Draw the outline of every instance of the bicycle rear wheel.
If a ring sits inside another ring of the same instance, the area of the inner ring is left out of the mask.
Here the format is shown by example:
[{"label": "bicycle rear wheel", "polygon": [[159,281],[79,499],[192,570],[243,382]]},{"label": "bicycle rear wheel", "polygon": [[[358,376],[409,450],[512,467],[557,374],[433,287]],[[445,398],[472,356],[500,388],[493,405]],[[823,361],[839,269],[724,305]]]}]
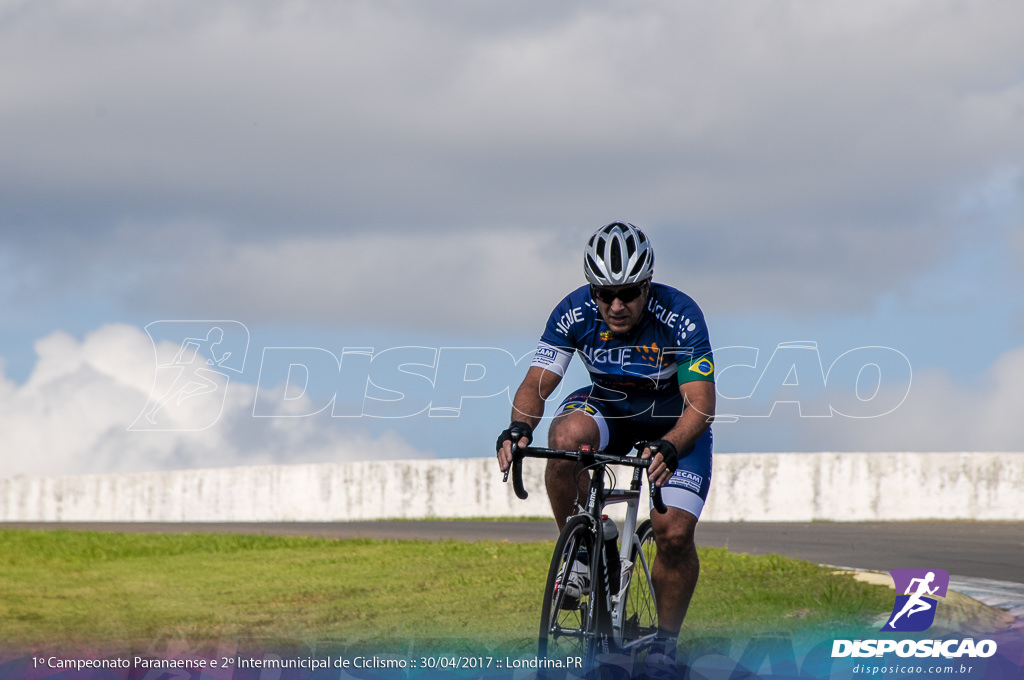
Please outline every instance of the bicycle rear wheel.
[{"label": "bicycle rear wheel", "polygon": [[634,545],[631,554],[633,572],[625,596],[626,600],[623,617],[622,638],[624,648],[646,643],[656,635],[658,628],[658,620],[656,600],[650,575],[657,552],[652,523],[648,518],[636,530],[637,541]]},{"label": "bicycle rear wheel", "polygon": [[[597,621],[596,610],[598,585],[595,572],[600,558],[595,548],[595,535],[592,518],[584,514],[570,517],[561,532],[552,558],[544,594],[539,640],[539,658],[552,658],[583,657],[585,667],[591,667],[596,653],[597,637],[596,633]],[[590,587],[577,596],[574,587],[566,587],[574,571],[586,573]]]}]

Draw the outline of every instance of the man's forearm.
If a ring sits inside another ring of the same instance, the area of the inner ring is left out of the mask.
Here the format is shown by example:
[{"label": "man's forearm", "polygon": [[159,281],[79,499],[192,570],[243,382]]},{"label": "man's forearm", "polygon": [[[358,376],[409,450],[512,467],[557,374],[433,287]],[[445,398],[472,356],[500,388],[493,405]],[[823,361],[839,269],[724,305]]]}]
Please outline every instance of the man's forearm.
[{"label": "man's forearm", "polygon": [[[714,418],[715,408],[715,395],[713,383],[702,383],[702,390],[687,396],[684,389],[685,408],[677,423],[663,438],[672,442],[680,452],[689,450],[706,431],[710,426]],[[709,385],[710,393],[707,388],[703,385]]]},{"label": "man's forearm", "polygon": [[691,409],[687,409],[676,424],[663,438],[670,442],[681,452],[689,450],[706,431],[710,425],[708,416],[695,412]]},{"label": "man's forearm", "polygon": [[561,380],[561,376],[537,367],[530,367],[526,377],[518,389],[514,398],[511,420],[524,422],[535,428],[540,422],[544,414],[546,400],[553,392]]},{"label": "man's forearm", "polygon": [[542,398],[524,385],[520,388],[515,397],[511,417],[511,421],[519,421],[527,423],[530,427],[535,429],[541,420],[543,416],[545,402]]}]

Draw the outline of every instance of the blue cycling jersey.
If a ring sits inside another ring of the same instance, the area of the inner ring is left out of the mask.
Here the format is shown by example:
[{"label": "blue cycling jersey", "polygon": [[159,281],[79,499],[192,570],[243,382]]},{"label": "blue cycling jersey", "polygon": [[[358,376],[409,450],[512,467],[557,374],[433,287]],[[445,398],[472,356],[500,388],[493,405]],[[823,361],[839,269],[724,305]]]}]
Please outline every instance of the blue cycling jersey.
[{"label": "blue cycling jersey", "polygon": [[[599,449],[625,455],[637,441],[650,441],[663,437],[680,418],[686,406],[678,385],[698,380],[714,381],[714,361],[703,313],[691,297],[669,286],[651,283],[647,304],[636,326],[624,335],[615,335],[606,324],[586,284],[565,297],[551,313],[531,364],[564,376],[574,353],[578,354],[591,375],[593,385],[571,393],[560,405],[559,412],[582,411],[594,419],[600,434]],[[712,469],[712,433],[710,427],[687,448],[679,451],[680,463],[662,492],[665,503],[699,517],[708,493]]]},{"label": "blue cycling jersey", "polygon": [[578,354],[589,372],[595,385],[629,394],[649,394],[672,390],[677,392],[680,384],[696,380],[715,380],[712,351],[703,313],[691,297],[669,286],[652,283],[646,308],[638,323],[628,334],[614,335],[603,319],[587,285],[578,288],[563,299],[551,313],[531,364],[563,375],[574,353]]}]

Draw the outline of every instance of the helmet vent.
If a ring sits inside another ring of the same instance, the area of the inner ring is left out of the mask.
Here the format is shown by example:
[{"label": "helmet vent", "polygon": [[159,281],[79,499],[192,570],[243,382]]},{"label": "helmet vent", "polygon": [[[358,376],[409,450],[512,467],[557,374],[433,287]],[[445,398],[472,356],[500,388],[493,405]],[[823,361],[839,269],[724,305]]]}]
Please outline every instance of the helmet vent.
[{"label": "helmet vent", "polygon": [[620,271],[623,266],[623,261],[621,241],[620,239],[613,239],[611,243],[611,262],[613,271]]},{"label": "helmet vent", "polygon": [[645,267],[648,259],[648,255],[645,251],[637,261],[630,271],[629,275],[632,277],[636,277]]}]

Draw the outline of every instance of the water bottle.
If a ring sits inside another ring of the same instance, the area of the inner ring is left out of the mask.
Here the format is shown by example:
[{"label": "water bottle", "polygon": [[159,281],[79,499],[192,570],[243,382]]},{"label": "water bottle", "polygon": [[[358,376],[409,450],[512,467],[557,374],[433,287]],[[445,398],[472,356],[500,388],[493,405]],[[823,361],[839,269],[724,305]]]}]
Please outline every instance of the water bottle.
[{"label": "water bottle", "polygon": [[609,590],[610,594],[618,594],[620,587],[621,569],[619,552],[617,544],[618,534],[616,523],[606,516],[602,516],[604,539],[605,560],[608,571],[608,576]]}]

